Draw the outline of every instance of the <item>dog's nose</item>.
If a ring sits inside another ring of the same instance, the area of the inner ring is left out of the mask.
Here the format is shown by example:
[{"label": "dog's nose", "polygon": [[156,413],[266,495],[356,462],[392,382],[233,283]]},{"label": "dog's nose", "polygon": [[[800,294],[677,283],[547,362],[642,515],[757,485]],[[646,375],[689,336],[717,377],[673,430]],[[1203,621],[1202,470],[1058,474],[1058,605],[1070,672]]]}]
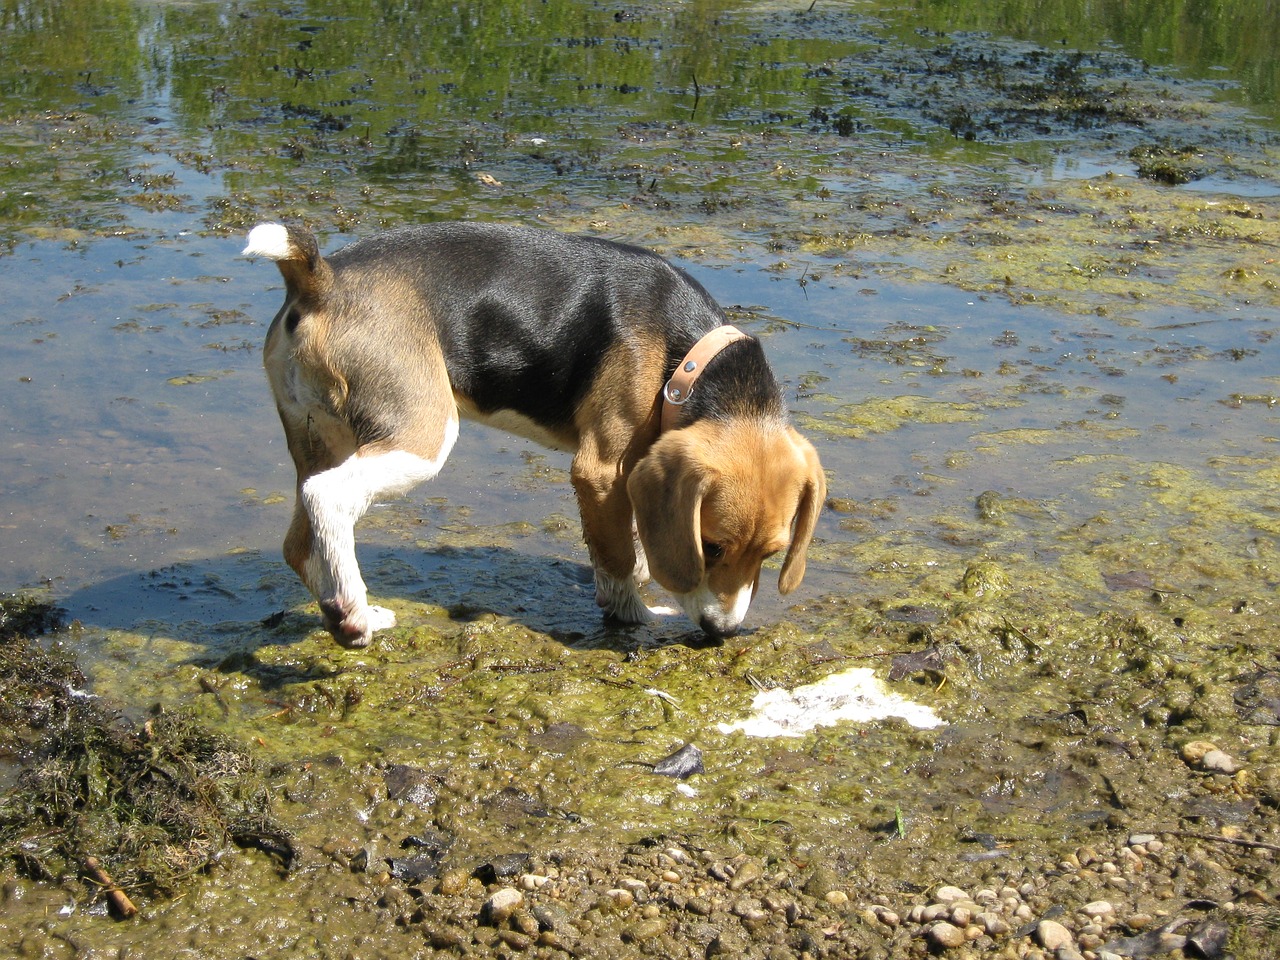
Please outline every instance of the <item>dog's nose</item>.
[{"label": "dog's nose", "polygon": [[720,640],[736,635],[740,629],[740,624],[732,624],[726,625],[719,623],[710,616],[704,616],[699,620],[699,625],[703,632],[713,639]]}]

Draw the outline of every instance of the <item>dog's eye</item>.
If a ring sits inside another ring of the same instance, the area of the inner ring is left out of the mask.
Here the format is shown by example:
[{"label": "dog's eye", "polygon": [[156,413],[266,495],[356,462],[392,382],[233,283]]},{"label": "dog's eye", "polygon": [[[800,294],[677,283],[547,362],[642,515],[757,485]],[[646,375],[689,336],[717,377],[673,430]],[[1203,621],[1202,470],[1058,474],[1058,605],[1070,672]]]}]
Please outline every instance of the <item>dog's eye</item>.
[{"label": "dog's eye", "polygon": [[713,562],[718,561],[723,558],[725,550],[722,545],[703,540],[702,547],[704,557],[707,562]]}]

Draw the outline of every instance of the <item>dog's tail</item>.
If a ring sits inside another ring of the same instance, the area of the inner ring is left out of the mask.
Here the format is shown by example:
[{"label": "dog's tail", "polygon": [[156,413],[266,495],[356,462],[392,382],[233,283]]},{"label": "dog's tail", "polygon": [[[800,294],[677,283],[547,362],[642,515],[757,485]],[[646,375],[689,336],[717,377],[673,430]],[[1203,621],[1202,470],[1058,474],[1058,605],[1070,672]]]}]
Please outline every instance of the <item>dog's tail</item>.
[{"label": "dog's tail", "polygon": [[299,226],[274,223],[265,223],[255,226],[249,233],[243,256],[265,256],[275,261],[284,279],[291,299],[313,302],[327,293],[332,277],[331,270],[320,254],[316,239],[310,232]]}]

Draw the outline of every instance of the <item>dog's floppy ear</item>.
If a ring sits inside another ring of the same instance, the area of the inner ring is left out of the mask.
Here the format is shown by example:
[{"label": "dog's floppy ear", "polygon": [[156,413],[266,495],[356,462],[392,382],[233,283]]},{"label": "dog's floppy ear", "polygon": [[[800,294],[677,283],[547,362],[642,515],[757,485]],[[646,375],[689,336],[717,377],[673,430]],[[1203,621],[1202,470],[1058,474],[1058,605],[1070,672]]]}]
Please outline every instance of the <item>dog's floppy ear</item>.
[{"label": "dog's floppy ear", "polygon": [[627,489],[636,519],[637,530],[647,557],[651,576],[666,589],[678,594],[689,593],[701,584],[704,573],[704,559],[701,543],[701,505],[712,478],[707,464],[692,455],[687,444],[674,436],[658,443],[633,469],[627,481]]},{"label": "dog's floppy ear", "polygon": [[779,594],[788,594],[801,584],[805,572],[807,551],[826,498],[826,483],[824,474],[816,452],[811,444],[792,428],[788,427],[793,445],[804,460],[803,490],[793,522],[792,538],[779,575]]}]

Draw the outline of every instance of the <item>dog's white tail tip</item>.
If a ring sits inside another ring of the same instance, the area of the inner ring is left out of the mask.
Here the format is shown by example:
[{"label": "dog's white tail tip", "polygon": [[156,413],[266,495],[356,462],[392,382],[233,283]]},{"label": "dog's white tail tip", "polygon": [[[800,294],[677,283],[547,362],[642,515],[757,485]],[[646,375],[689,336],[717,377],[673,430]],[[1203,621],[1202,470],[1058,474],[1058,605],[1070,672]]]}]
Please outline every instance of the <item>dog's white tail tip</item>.
[{"label": "dog's white tail tip", "polygon": [[277,261],[288,259],[291,254],[291,248],[288,230],[284,225],[275,223],[264,223],[256,226],[248,234],[246,246],[242,252],[244,256],[264,256]]}]

